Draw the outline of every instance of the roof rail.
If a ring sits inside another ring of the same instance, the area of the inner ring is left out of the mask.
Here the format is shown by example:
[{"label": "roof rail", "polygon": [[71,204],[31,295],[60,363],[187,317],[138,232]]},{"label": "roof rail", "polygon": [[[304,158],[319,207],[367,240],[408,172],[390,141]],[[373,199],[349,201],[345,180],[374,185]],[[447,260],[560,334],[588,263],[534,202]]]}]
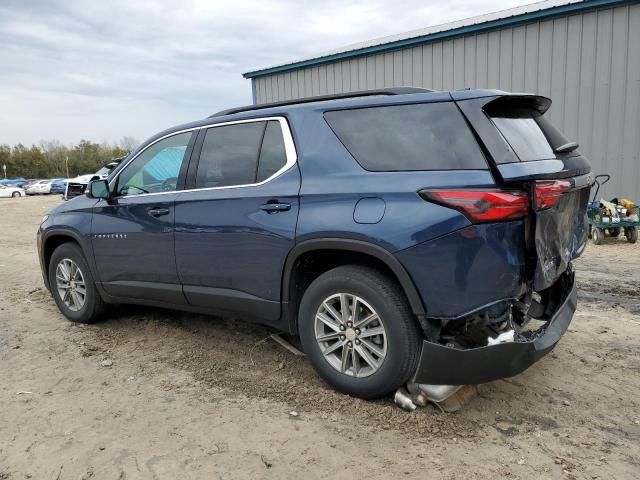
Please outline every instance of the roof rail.
[{"label": "roof rail", "polygon": [[306,103],[357,97],[385,95],[398,95],[424,93],[434,92],[436,90],[414,87],[396,87],[394,88],[389,88],[368,90],[351,92],[302,98],[269,103],[232,108],[220,111],[207,118],[209,118],[233,114],[241,112],[263,109],[280,106],[292,105]]}]

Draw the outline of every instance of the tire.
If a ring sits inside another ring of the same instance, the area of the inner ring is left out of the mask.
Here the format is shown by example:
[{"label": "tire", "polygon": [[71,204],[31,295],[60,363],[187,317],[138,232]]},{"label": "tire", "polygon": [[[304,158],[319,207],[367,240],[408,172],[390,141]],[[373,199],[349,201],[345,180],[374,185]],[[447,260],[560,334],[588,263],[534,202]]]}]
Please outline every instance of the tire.
[{"label": "tire", "polygon": [[609,235],[614,238],[618,237],[619,236],[621,232],[621,228],[619,227],[613,227],[615,228],[608,229]]},{"label": "tire", "polygon": [[14,192],[13,191],[12,196],[13,198],[17,198],[21,196],[20,192],[16,192],[18,191]]},{"label": "tire", "polygon": [[637,242],[638,238],[638,229],[635,227],[626,227],[625,230],[625,234],[626,238],[629,243],[634,244]]},{"label": "tire", "polygon": [[[331,270],[319,276],[306,290],[301,302],[298,317],[299,332],[303,348],[316,372],[329,384],[340,392],[364,399],[374,399],[388,395],[407,382],[416,370],[421,342],[421,336],[406,299],[396,282],[373,268],[355,265],[346,265]],[[370,310],[377,314],[379,321],[375,320],[367,326],[347,328],[342,336],[331,343],[322,343],[316,339],[319,329],[327,329],[330,336],[343,333],[334,328],[339,322],[330,327],[316,317],[322,309],[332,322],[336,316],[331,316],[330,311],[325,309],[323,302],[335,301],[337,306],[342,307],[340,294],[347,294],[353,301],[346,310],[351,313],[353,304],[357,305],[358,317],[373,318]],[[343,374],[344,357],[342,353],[346,347],[340,347],[332,353],[325,355],[334,345],[341,342],[345,344],[352,339],[351,346],[347,351],[353,351],[358,358],[346,356],[351,365]],[[369,361],[374,355],[370,352],[384,350],[384,357],[377,357],[379,365],[375,369]],[[373,331],[381,327],[385,335],[372,336]],[[357,353],[365,351],[364,357]]]},{"label": "tire", "polygon": [[[51,292],[60,311],[72,322],[89,324],[98,322],[104,315],[106,307],[95,285],[91,271],[79,246],[73,243],[64,243],[53,252],[49,265],[49,281]],[[78,289],[75,296],[70,295],[71,299],[66,301],[73,303],[73,298],[81,298],[80,291],[80,278],[84,279],[85,293],[84,300],[81,306],[75,305],[75,307],[66,303],[58,286],[57,274],[64,274],[64,268],[61,267],[62,271],[58,273],[58,266],[63,263],[69,267],[69,262],[75,264],[81,275],[75,277],[78,284],[72,283]]]},{"label": "tire", "polygon": [[603,241],[604,237],[604,230],[601,228],[593,228],[592,233],[592,240],[595,245],[601,245]]}]

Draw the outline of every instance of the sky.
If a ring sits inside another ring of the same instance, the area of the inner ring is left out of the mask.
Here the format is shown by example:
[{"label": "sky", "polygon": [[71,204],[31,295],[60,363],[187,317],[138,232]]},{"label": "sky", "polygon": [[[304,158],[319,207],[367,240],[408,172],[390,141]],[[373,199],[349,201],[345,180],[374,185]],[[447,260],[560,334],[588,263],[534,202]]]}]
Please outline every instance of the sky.
[{"label": "sky", "polygon": [[29,144],[56,139],[68,145],[86,139],[97,142],[114,142],[127,135],[142,140],[168,127],[205,117],[219,110],[252,103],[250,80],[242,78],[240,73],[307,56],[349,44],[531,3],[525,0],[454,0],[446,1],[332,0],[322,1],[292,0],[101,0],[3,0],[0,5],[0,144]]}]

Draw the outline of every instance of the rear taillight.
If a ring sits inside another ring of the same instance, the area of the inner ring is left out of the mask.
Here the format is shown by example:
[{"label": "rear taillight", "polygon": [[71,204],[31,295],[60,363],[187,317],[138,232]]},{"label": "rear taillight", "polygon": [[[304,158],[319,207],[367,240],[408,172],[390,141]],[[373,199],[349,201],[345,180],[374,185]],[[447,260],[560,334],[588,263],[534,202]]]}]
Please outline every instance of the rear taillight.
[{"label": "rear taillight", "polygon": [[459,210],[474,222],[488,222],[517,219],[526,216],[529,211],[529,198],[525,192],[517,191],[487,190],[465,190],[423,190],[419,192],[421,198]]},{"label": "rear taillight", "polygon": [[563,194],[571,188],[571,184],[567,181],[554,180],[550,181],[537,181],[535,186],[536,192],[536,210],[542,210],[550,208],[556,205],[559,201]]}]

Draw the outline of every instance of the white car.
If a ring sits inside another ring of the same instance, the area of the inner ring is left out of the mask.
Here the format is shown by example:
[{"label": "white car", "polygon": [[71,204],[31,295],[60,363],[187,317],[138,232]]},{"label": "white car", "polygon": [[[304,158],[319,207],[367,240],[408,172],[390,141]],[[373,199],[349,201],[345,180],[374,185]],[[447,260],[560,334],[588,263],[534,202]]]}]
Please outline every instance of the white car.
[{"label": "white car", "polygon": [[15,197],[13,198],[19,197],[26,196],[26,192],[22,188],[10,186],[0,185],[0,197]]},{"label": "white car", "polygon": [[103,167],[93,174],[88,174],[69,179],[66,182],[66,188],[63,199],[68,200],[74,197],[84,194],[87,186],[92,180],[106,179],[111,171],[115,168],[124,157],[116,159],[116,160]]},{"label": "white car", "polygon": [[30,184],[25,187],[27,195],[40,194],[47,194],[51,193],[51,180],[41,180],[34,183]]}]

